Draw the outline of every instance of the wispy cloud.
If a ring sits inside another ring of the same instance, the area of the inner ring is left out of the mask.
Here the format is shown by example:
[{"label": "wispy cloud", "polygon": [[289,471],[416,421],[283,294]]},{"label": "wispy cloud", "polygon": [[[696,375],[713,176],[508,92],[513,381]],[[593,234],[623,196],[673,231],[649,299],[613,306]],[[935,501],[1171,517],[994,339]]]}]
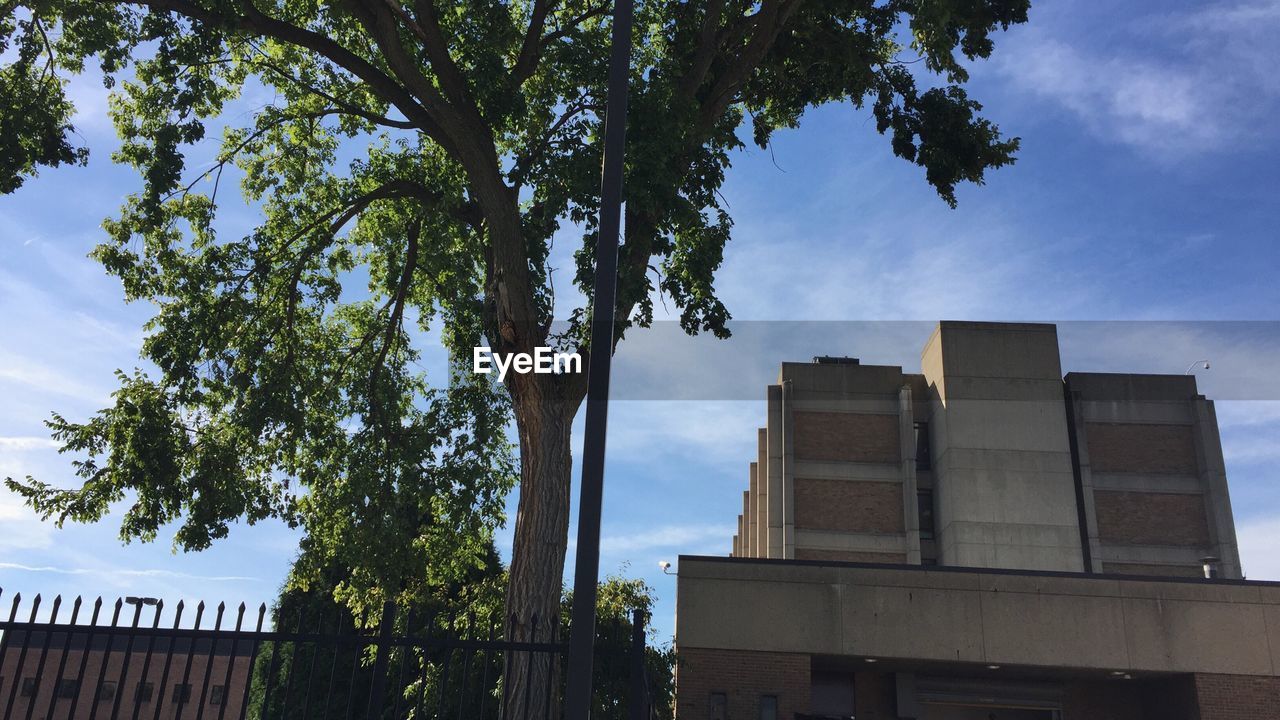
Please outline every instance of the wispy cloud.
[{"label": "wispy cloud", "polygon": [[18,563],[0,562],[0,569],[37,573],[49,573],[63,575],[88,575],[115,578],[124,577],[174,579],[179,580],[193,580],[209,582],[262,582],[259,577],[228,575],[225,576],[193,574],[161,569],[79,568],[67,568],[51,566],[31,566]]},{"label": "wispy cloud", "polygon": [[1267,130],[1280,93],[1280,84],[1273,71],[1280,58],[1280,45],[1273,40],[1280,29],[1280,1],[1225,3],[1188,13],[1154,13],[1130,21],[1125,36],[1154,42],[1117,42],[1108,36],[1099,44],[1096,33],[1072,32],[1064,23],[1036,22],[1009,37],[995,57],[994,68],[1018,89],[1051,100],[1082,122],[1095,134],[1158,156],[1173,157],[1219,148],[1229,142]]},{"label": "wispy cloud", "polygon": [[27,451],[34,450],[53,449],[60,446],[56,441],[47,438],[37,437],[0,437],[0,452],[9,451]]},{"label": "wispy cloud", "polygon": [[103,388],[91,385],[75,378],[33,358],[0,350],[0,384],[10,383],[36,389],[44,393],[81,400],[92,403],[99,404],[107,402],[110,394]]},{"label": "wispy cloud", "polygon": [[600,548],[602,554],[608,556],[632,555],[658,550],[669,550],[673,552],[695,552],[713,542],[728,548],[735,529],[728,526],[714,525],[670,525],[640,532],[608,536],[601,539]]}]

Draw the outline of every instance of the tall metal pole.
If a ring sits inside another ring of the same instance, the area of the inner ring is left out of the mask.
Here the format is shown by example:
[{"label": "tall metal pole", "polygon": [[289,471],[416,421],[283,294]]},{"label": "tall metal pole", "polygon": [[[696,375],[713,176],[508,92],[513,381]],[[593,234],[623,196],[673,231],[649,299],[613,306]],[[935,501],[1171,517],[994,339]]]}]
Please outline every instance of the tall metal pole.
[{"label": "tall metal pole", "polygon": [[614,0],[612,43],[608,82],[601,191],[588,371],[588,381],[572,613],[565,706],[567,720],[588,720],[590,712],[596,609],[607,415],[611,361],[614,336],[617,265],[623,182],[623,167],[631,48],[632,0]]}]

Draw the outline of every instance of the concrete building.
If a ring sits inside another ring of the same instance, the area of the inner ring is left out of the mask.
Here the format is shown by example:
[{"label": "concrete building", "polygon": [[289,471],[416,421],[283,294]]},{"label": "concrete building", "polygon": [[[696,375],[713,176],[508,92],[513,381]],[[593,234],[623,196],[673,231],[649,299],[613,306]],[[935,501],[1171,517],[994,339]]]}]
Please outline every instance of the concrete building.
[{"label": "concrete building", "polygon": [[680,557],[677,603],[677,718],[749,720],[806,717],[1019,720],[1280,718],[1280,584],[1244,581],[1242,577],[1213,402],[1198,394],[1194,376],[1062,373],[1056,329],[1053,325],[942,322],[923,348],[920,374],[845,358],[817,358],[811,363],[783,363],[777,384],[767,388],[767,420],[759,435],[730,557]]}]

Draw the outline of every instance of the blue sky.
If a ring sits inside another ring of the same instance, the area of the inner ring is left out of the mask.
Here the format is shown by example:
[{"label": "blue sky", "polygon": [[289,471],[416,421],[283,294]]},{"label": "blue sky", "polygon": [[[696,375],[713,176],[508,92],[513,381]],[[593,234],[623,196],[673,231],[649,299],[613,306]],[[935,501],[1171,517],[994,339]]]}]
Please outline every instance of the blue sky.
[{"label": "blue sky", "polygon": [[[974,66],[971,92],[1007,133],[1023,137],[1017,165],[992,174],[986,187],[963,187],[958,210],[950,210],[928,189],[918,169],[894,158],[864,111],[832,106],[808,114],[801,130],[778,134],[771,153],[751,150],[738,155],[724,191],[737,226],[717,288],[738,321],[778,321],[743,328],[749,363],[729,363],[714,374],[760,392],[705,392],[674,402],[675,391],[649,383],[661,351],[674,354],[666,368],[737,355],[639,340],[623,343],[615,382],[627,399],[611,409],[602,569],[645,578],[657,590],[659,633],[670,636],[675,579],[661,575],[656,563],[683,553],[726,553],[732,534],[771,366],[825,352],[916,370],[928,325],[884,325],[867,340],[838,323],[795,326],[796,321],[930,321],[945,319],[1148,322],[1132,324],[1064,324],[1065,369],[1181,373],[1192,360],[1211,358],[1215,368],[1201,375],[1201,389],[1219,400],[1219,413],[1245,570],[1250,577],[1280,579],[1280,494],[1275,468],[1280,460],[1280,389],[1270,377],[1280,357],[1274,325],[1154,324],[1150,321],[1270,321],[1279,319],[1280,129],[1273,120],[1280,108],[1280,1],[1244,0],[1215,3],[1043,3],[1033,9],[1031,23],[998,38],[995,58]],[[67,458],[58,456],[41,423],[52,409],[78,419],[107,404],[115,368],[133,369],[148,307],[123,304],[119,286],[84,256],[103,237],[98,225],[138,183],[132,171],[110,164],[105,91],[83,78],[73,84],[81,113],[76,122],[94,154],[89,167],[48,171],[0,204],[0,476],[32,474],[55,483],[72,481]],[[229,539],[200,554],[173,555],[166,537],[153,545],[120,544],[117,515],[98,525],[54,530],[0,489],[0,585],[6,593],[138,594],[253,603],[272,599],[295,549],[297,536],[275,523],[236,528]],[[747,342],[757,332],[795,332],[797,343]],[[227,222],[249,224],[253,212],[241,208]],[[557,244],[561,267],[569,267],[567,242]],[[699,387],[692,371],[683,386]]]}]

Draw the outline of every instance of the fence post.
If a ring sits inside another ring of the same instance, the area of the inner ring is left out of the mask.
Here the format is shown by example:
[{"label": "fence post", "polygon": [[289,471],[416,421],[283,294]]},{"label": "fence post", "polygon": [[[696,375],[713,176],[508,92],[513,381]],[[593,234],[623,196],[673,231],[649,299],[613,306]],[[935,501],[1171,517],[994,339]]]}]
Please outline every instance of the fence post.
[{"label": "fence post", "polygon": [[375,647],[376,654],[366,718],[373,720],[381,717],[385,698],[386,679],[388,660],[392,650],[391,642],[395,615],[395,606],[393,601],[388,600],[384,605]]},{"label": "fence post", "polygon": [[648,690],[645,675],[645,635],[644,631],[645,615],[642,610],[636,609],[632,614],[633,625],[632,630],[630,674],[631,684],[630,692],[629,715],[630,720],[648,720]]}]

